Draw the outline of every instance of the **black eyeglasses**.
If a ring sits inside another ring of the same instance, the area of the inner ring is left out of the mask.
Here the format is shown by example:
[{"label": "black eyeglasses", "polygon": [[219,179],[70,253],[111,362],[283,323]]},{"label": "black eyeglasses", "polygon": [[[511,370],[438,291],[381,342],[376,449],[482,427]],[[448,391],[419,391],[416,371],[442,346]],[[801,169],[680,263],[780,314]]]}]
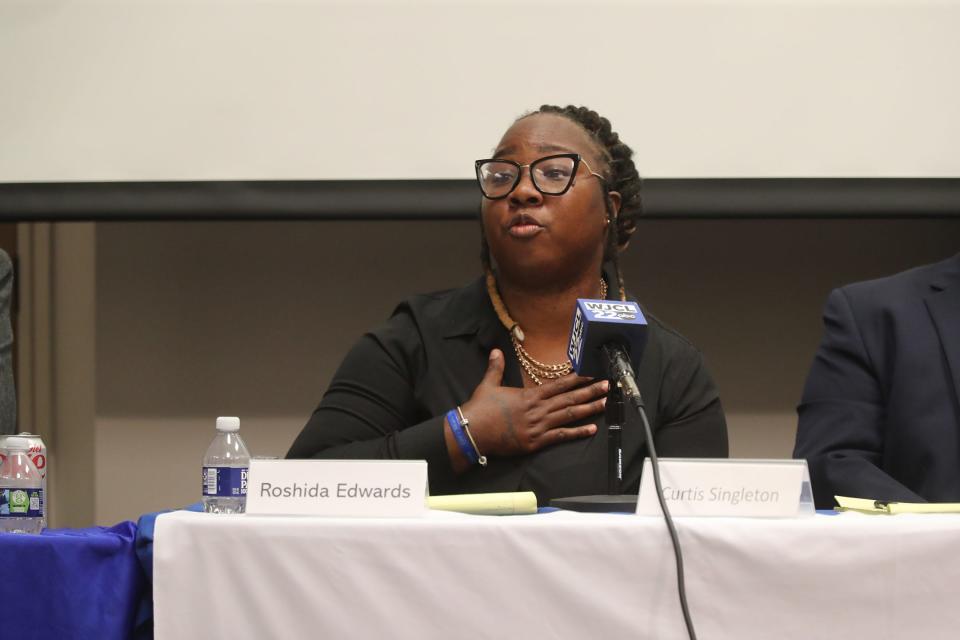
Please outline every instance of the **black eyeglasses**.
[{"label": "black eyeglasses", "polygon": [[541,194],[557,196],[562,195],[572,187],[581,161],[593,175],[605,182],[603,176],[593,171],[588,163],[575,153],[567,153],[543,157],[527,165],[522,165],[514,161],[498,159],[482,159],[475,162],[477,180],[484,197],[495,200],[507,197],[520,182],[523,168],[529,167],[532,184]]}]

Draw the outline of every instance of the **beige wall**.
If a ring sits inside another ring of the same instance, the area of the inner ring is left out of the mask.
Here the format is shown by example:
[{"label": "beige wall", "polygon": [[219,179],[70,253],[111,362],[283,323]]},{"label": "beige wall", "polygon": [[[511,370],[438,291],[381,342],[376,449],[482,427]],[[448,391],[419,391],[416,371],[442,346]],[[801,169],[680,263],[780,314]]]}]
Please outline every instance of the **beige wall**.
[{"label": "beige wall", "polygon": [[291,0],[282,1],[164,0],[132,2],[32,0],[0,3],[0,86],[8,98],[0,102],[0,181],[231,179],[470,178],[473,158],[486,157],[506,125],[521,112],[546,102],[586,104],[609,117],[625,140],[635,144],[641,173],[649,177],[874,176],[951,176],[960,174],[960,83],[952,81],[960,54],[960,2],[953,0],[570,0]]},{"label": "beige wall", "polygon": [[[346,349],[364,329],[382,322],[397,301],[415,292],[455,286],[478,274],[476,230],[471,222],[314,223],[99,223],[94,234],[73,233],[70,241],[80,246],[59,248],[77,264],[95,264],[95,323],[83,325],[90,312],[76,300],[63,299],[58,326],[71,325],[70,314],[80,314],[72,340],[73,376],[59,375],[56,393],[69,395],[80,412],[73,421],[59,410],[52,469],[61,475],[53,501],[71,500],[71,511],[58,525],[104,524],[199,500],[199,460],[211,436],[216,415],[240,415],[244,435],[255,455],[282,455],[318,400]],[[820,333],[820,308],[830,288],[849,281],[878,276],[945,257],[960,250],[960,221],[651,221],[643,223],[623,263],[628,286],[656,314],[700,345],[720,386],[728,414],[733,455],[775,457],[790,455],[795,426],[794,407]],[[68,494],[64,487],[85,487],[92,483],[92,495]],[[76,363],[92,357],[86,378]],[[84,416],[84,394],[96,415]]]}]

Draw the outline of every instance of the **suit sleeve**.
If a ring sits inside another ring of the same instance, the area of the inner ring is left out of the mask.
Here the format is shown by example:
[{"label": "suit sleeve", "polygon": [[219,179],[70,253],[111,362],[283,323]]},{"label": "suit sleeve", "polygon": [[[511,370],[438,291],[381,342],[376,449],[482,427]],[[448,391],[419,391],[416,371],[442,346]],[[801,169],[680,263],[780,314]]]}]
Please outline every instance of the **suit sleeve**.
[{"label": "suit sleeve", "polygon": [[830,294],[824,310],[824,334],[809,373],[798,410],[799,418],[794,457],[807,459],[817,508],[833,508],[834,494],[891,501],[924,502],[922,498],[881,470],[884,442],[884,409],[883,392],[876,367],[860,332],[853,308],[845,291],[839,288]]},{"label": "suit sleeve", "polygon": [[16,398],[12,367],[12,351],[13,339],[10,321],[10,311],[13,281],[12,264],[7,254],[0,249],[0,434],[9,434],[15,432],[16,410]]},{"label": "suit sleeve", "polygon": [[365,335],[355,344],[339,367],[320,403],[287,453],[287,458],[367,459],[421,459],[428,461],[430,486],[435,489],[449,485],[454,476],[444,438],[444,416],[425,416],[415,396],[414,389],[422,348],[418,332],[410,315],[400,310],[384,329]]}]

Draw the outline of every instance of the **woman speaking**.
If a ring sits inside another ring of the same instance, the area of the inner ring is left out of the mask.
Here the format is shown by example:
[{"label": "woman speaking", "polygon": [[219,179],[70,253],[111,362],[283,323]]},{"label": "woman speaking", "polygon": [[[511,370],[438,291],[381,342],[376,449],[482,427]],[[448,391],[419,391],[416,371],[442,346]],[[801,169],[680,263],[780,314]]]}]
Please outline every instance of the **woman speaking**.
[{"label": "woman speaking", "polygon": [[[513,122],[490,158],[475,162],[481,198],[483,276],[464,288],[413,297],[399,305],[386,325],[362,337],[342,362],[320,404],[288,452],[287,458],[379,458],[427,460],[431,494],[533,490],[541,505],[556,497],[604,493],[607,487],[607,450],[604,411],[609,382],[575,376],[565,353],[577,298],[627,299],[617,254],[626,248],[640,210],[640,180],[627,148],[605,119],[587,108],[546,106]],[[717,390],[698,352],[687,340],[647,313],[649,334],[637,375],[660,456],[727,456],[726,425]],[[645,449],[641,419],[628,413],[623,429],[623,491],[637,492]]]}]

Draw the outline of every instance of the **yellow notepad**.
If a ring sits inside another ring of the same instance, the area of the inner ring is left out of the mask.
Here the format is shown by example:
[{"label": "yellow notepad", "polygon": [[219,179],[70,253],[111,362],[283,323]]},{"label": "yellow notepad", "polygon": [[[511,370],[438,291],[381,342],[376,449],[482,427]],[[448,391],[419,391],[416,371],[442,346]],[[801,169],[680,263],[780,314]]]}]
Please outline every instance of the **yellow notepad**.
[{"label": "yellow notepad", "polygon": [[428,505],[430,509],[453,511],[481,515],[506,515],[533,514],[537,512],[537,504],[536,495],[532,492],[511,492],[507,493],[492,493],[433,496],[428,497]]},{"label": "yellow notepad", "polygon": [[891,502],[880,501],[869,499],[835,496],[835,499],[839,506],[835,510],[842,511],[854,511],[862,513],[882,515],[893,515],[903,513],[960,513],[960,503],[925,503]]}]

